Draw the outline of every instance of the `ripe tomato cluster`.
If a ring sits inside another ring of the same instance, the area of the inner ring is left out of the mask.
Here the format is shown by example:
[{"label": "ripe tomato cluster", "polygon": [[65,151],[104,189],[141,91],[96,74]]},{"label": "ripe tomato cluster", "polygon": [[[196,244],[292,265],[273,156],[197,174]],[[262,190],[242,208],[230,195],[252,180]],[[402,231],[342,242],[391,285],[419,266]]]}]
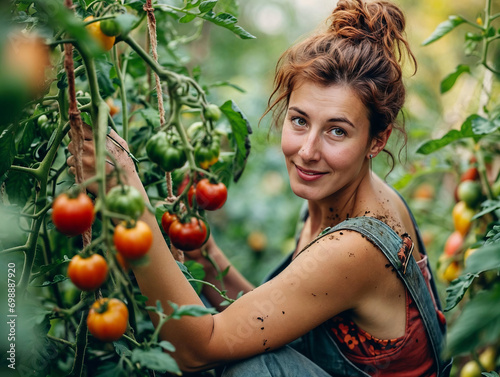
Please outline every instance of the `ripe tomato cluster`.
[{"label": "ripe tomato cluster", "polygon": [[479,181],[479,172],[475,166],[472,166],[463,172],[457,185],[455,191],[455,198],[456,202],[452,210],[452,216],[454,231],[450,234],[445,243],[444,249],[439,261],[438,276],[445,282],[450,282],[459,277],[468,257],[476,250],[467,246],[471,244],[469,237],[473,224],[473,218],[477,212],[478,206],[484,198],[481,185]]}]

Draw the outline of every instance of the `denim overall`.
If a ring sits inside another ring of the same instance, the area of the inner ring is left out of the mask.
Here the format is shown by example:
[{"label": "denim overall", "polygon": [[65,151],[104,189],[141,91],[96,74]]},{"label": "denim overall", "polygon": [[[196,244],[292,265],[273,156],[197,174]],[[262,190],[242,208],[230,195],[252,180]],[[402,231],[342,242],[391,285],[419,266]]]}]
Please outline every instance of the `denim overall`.
[{"label": "denim overall", "polygon": [[[224,367],[222,377],[275,377],[279,376],[288,377],[319,377],[338,376],[361,377],[377,376],[377,371],[373,366],[358,367],[345,357],[330,334],[330,327],[326,323],[319,326],[288,345],[272,352],[262,354]],[[406,286],[420,313],[428,334],[436,363],[438,377],[449,377],[451,366],[451,360],[442,360],[441,355],[443,350],[446,331],[446,325],[440,323],[432,298],[423,276],[414,258],[408,258],[406,268],[401,262],[397,255],[403,243],[402,239],[386,224],[374,218],[368,217],[359,217],[346,220],[334,227],[325,229],[318,238],[339,230],[352,230],[360,233],[377,245],[391,263]],[[272,279],[288,266],[293,259],[290,254],[281,264],[266,280]],[[413,216],[412,217],[418,237],[419,248],[422,254],[426,252]],[[435,286],[431,278],[431,288],[434,292],[439,310],[441,310]]]}]

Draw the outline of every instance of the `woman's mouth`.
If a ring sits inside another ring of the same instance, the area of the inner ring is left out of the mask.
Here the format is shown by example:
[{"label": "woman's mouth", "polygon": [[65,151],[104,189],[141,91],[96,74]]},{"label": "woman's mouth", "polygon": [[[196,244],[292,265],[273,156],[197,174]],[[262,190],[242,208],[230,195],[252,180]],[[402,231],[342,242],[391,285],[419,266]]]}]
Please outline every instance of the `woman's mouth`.
[{"label": "woman's mouth", "polygon": [[298,175],[302,180],[309,181],[313,181],[319,179],[327,173],[311,170],[303,168],[297,165],[295,165],[296,170]]}]

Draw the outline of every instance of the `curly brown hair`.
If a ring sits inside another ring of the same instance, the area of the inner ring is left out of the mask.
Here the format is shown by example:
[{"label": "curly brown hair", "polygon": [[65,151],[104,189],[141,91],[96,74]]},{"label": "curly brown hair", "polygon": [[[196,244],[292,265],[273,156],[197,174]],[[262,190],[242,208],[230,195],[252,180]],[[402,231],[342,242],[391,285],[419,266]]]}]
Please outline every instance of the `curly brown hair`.
[{"label": "curly brown hair", "polygon": [[[310,37],[291,47],[283,53],[277,64],[273,91],[269,99],[266,114],[272,111],[275,126],[280,125],[292,91],[301,81],[311,81],[324,86],[337,85],[349,86],[355,92],[368,110],[370,123],[370,136],[375,138],[391,124],[404,135],[403,149],[406,144],[406,134],[403,121],[400,125],[396,120],[405,100],[406,90],[403,82],[401,65],[406,54],[413,63],[415,73],[417,66],[416,60],[406,39],[405,30],[405,17],[401,9],[394,4],[384,0],[367,1],[359,0],[340,0],[331,15],[327,20],[328,28]],[[383,150],[388,153],[394,164],[394,158],[389,151]]]}]

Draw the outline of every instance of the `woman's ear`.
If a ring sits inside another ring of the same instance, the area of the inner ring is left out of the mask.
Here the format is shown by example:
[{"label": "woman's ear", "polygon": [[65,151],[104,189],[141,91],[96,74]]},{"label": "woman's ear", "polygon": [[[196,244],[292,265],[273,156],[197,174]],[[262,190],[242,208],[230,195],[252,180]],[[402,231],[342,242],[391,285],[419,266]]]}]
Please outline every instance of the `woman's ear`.
[{"label": "woman's ear", "polygon": [[372,139],[371,144],[368,155],[372,158],[373,158],[379,154],[385,147],[390,136],[392,132],[392,124],[391,124],[382,132],[375,138]]}]

